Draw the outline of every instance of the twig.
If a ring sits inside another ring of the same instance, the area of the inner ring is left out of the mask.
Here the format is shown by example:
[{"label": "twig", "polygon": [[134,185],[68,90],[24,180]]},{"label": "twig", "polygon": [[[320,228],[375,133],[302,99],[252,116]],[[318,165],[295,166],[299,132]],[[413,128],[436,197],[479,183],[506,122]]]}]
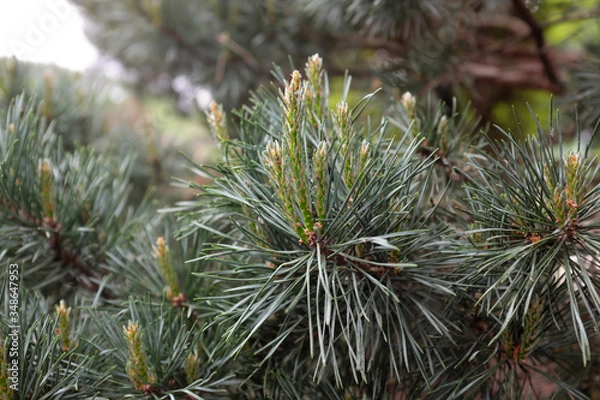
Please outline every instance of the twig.
[{"label": "twig", "polygon": [[576,13],[559,18],[541,24],[541,28],[545,29],[557,24],[565,23],[575,21],[579,21],[587,19],[591,19],[596,18],[600,16],[600,9],[593,9],[591,10],[587,10],[582,12]]},{"label": "twig", "polygon": [[217,42],[226,47],[239,56],[250,66],[258,70],[259,64],[258,62],[251,53],[238,43],[233,40],[228,33],[218,33],[215,38]]},{"label": "twig", "polygon": [[154,27],[159,31],[172,39],[181,47],[190,53],[195,57],[206,62],[210,61],[206,56],[206,54],[199,51],[197,47],[192,45],[185,40],[183,36],[173,29],[159,22],[154,22],[145,9],[142,8],[140,4],[137,1],[136,4],[135,9],[142,18],[147,22]]},{"label": "twig", "polygon": [[[92,270],[90,266],[79,258],[70,250],[63,247],[61,237],[59,231],[60,225],[56,220],[47,218],[41,219],[33,216],[23,210],[17,211],[14,206],[7,204],[2,204],[9,210],[18,216],[8,218],[29,222],[35,226],[38,233],[48,240],[49,247],[54,251],[54,256],[53,261],[60,262],[64,265],[73,267],[80,275],[75,279],[81,287],[91,292],[96,293],[100,290],[100,285],[89,278],[99,280],[102,278],[102,274]],[[104,299],[111,299],[115,297],[104,288],[100,294]],[[50,229],[51,233],[48,237],[45,229]]]},{"label": "twig", "polygon": [[522,0],[512,0],[513,5],[518,16],[531,27],[531,35],[534,39],[538,52],[539,57],[547,76],[553,87],[557,88],[559,92],[563,90],[563,86],[558,77],[546,52],[546,46],[543,34],[543,30],[537,22],[525,4],[523,4]]},{"label": "twig", "polygon": [[[102,278],[102,274],[92,270],[90,265],[86,263],[70,250],[62,247],[62,238],[59,232],[60,225],[54,220],[49,221],[45,220],[43,225],[53,230],[48,240],[50,248],[54,251],[54,256],[53,261],[59,262],[66,266],[72,266],[79,275],[75,278],[79,285],[90,292],[97,293],[101,288],[99,284],[87,278],[99,280]],[[104,299],[111,299],[114,297],[107,290],[103,289],[100,294]],[[40,229],[40,233],[45,235],[44,231]]]}]

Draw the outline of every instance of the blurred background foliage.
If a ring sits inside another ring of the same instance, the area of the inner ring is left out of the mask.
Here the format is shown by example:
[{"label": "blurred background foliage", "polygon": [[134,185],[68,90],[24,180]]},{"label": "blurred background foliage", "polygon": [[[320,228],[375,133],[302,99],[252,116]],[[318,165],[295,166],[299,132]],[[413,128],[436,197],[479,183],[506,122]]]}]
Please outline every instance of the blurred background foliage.
[{"label": "blurred background foliage", "polygon": [[[280,65],[286,74],[302,65],[307,57],[318,52],[326,61],[331,87],[331,108],[340,100],[345,73],[354,77],[348,100],[357,100],[376,89],[384,88],[370,103],[368,115],[375,119],[388,113],[388,105],[409,90],[421,99],[432,93],[451,107],[453,97],[458,99],[458,112],[469,106],[480,118],[480,127],[497,124],[511,130],[535,131],[528,104],[545,125],[550,97],[554,106],[563,106],[564,120],[571,122],[565,133],[573,135],[576,110],[582,130],[591,129],[600,115],[599,0],[586,0],[575,3],[559,0],[473,0],[425,1],[289,0],[174,0],[131,0],[112,2],[110,6],[99,0],[71,0],[86,17],[86,34],[103,56],[92,72],[79,73],[7,59],[0,62],[2,105],[24,89],[45,102],[44,113],[67,142],[91,145],[103,151],[111,146],[122,154],[139,153],[136,179],[142,191],[153,185],[167,193],[171,177],[181,170],[174,157],[183,147],[194,160],[210,159],[215,147],[207,132],[203,112],[212,98],[227,109],[240,108],[260,85],[269,85],[273,65]],[[104,69],[116,70],[110,77],[105,79]],[[516,121],[515,114],[526,117]]]},{"label": "blurred background foliage", "polygon": [[[131,0],[114,3],[108,8],[101,0],[74,0],[88,18],[87,35],[109,59],[119,61],[139,88],[151,87],[177,99],[180,110],[190,110],[190,100],[199,89],[209,90],[214,98],[227,109],[238,107],[246,101],[249,91],[271,80],[270,72],[273,62],[289,72],[314,52],[324,56],[333,86],[348,71],[354,78],[353,89],[362,95],[380,87],[384,88],[379,105],[383,109],[389,99],[409,90],[421,98],[428,92],[434,92],[449,105],[455,96],[464,104],[471,101],[485,122],[516,126],[510,109],[514,104],[518,111],[526,110],[525,103],[546,110],[550,95],[562,102],[570,102],[567,109],[573,109],[574,93],[593,95],[593,88],[583,86],[591,82],[597,70],[598,0],[586,0],[575,3],[561,0],[447,0],[360,1],[352,0],[279,0],[167,1]],[[598,118],[597,106],[581,108],[586,126],[590,125]]]},{"label": "blurred background foliage", "polygon": [[198,112],[183,116],[179,113],[170,98],[158,96],[149,92],[139,96],[123,83],[109,79],[100,74],[75,72],[50,65],[43,65],[20,61],[14,58],[0,59],[0,106],[5,110],[17,96],[23,93],[41,102],[41,115],[60,137],[65,148],[70,151],[79,146],[90,147],[107,156],[121,160],[133,156],[134,164],[131,180],[134,188],[131,199],[134,203],[139,203],[147,191],[152,188],[157,190],[156,200],[164,205],[182,196],[182,191],[173,190],[172,176],[186,176],[184,164],[179,153],[193,142],[196,150],[188,152],[189,156],[209,160],[212,146]]}]

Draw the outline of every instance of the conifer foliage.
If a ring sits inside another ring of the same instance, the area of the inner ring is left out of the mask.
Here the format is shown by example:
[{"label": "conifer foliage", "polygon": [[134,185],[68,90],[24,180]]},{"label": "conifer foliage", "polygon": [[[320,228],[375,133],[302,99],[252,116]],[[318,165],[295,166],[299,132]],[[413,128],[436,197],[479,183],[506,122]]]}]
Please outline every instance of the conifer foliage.
[{"label": "conifer foliage", "polygon": [[[206,121],[220,150],[215,162],[187,162],[196,179],[175,178],[195,195],[168,205],[139,180],[140,160],[98,140],[108,129],[95,118],[109,113],[100,91],[84,97],[85,82],[66,75],[48,75],[31,86],[29,67],[10,60],[0,65],[0,263],[4,271],[0,276],[0,399],[594,399],[599,397],[600,241],[600,167],[594,146],[594,105],[598,98],[593,76],[583,64],[573,76],[574,99],[587,102],[580,121],[565,118],[551,106],[546,118],[519,113],[516,124],[521,130],[487,126],[482,106],[442,95],[443,79],[417,94],[404,90],[383,103],[379,89],[357,100],[349,72],[339,79],[339,68],[356,54],[309,55],[313,49],[327,50],[344,33],[349,44],[360,38],[360,49],[386,47],[392,56],[379,78],[387,90],[415,72],[435,80],[442,64],[427,67],[412,46],[441,41],[426,34],[445,25],[443,16],[464,4],[463,20],[452,26],[464,35],[451,45],[467,53],[471,28],[486,33],[478,39],[498,43],[506,24],[494,35],[485,30],[487,16],[502,9],[502,2],[381,1],[373,3],[358,1],[207,1],[199,2],[123,1],[107,12],[95,0],[76,1],[98,17],[91,29],[99,42],[131,68],[150,62],[149,76],[187,74],[201,84],[213,76],[216,101],[207,110]],[[564,90],[542,42],[534,41],[535,59],[544,76],[533,83],[556,93]],[[482,73],[482,59],[455,58],[454,68],[470,68],[457,84],[470,95],[486,92],[467,72]],[[139,16],[130,22],[148,37],[137,48],[113,38],[130,28],[119,23],[129,11]],[[531,9],[514,0],[510,17],[522,20],[535,40],[540,33]],[[293,68],[272,67],[272,83],[248,92],[255,81],[265,81],[265,63],[289,56]],[[229,30],[243,21],[263,18],[274,26]],[[531,57],[531,41],[526,45],[516,57]],[[161,48],[164,53],[139,53],[144,46]],[[104,36],[99,33],[103,25],[116,27]],[[500,83],[516,74],[496,76]],[[163,65],[154,58],[168,54]],[[198,25],[196,35],[184,30]],[[129,129],[119,125],[117,137]],[[304,22],[314,31],[298,29]]]},{"label": "conifer foliage", "polygon": [[[595,233],[597,229],[598,163],[584,144],[573,150],[555,149],[550,139],[557,128],[539,129],[538,136],[519,141],[507,133],[501,141],[489,139],[474,144],[465,155],[464,148],[447,142],[473,129],[477,121],[445,116],[443,103],[428,109],[407,92],[396,109],[395,124],[359,124],[363,101],[351,109],[343,100],[328,112],[321,109],[327,88],[320,57],[309,58],[303,74],[295,70],[277,94],[262,89],[254,99],[254,107],[242,110],[237,138],[229,140],[221,108],[214,107],[209,119],[225,153],[223,163],[204,171],[213,175],[216,184],[202,189],[192,227],[212,233],[199,260],[225,267],[198,275],[227,286],[221,295],[203,298],[213,304],[222,304],[213,324],[228,326],[224,339],[231,343],[231,355],[251,353],[258,367],[248,379],[258,378],[265,397],[279,398],[324,397],[385,398],[497,396],[501,398],[542,397],[556,391],[584,399],[580,369],[589,366],[597,339],[598,289]],[[430,144],[438,144],[436,151],[429,151]]]}]

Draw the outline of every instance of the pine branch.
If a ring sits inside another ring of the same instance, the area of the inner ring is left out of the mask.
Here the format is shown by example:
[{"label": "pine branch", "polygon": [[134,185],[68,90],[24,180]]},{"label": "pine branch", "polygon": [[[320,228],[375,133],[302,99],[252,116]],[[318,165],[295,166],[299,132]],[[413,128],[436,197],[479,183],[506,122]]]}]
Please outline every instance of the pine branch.
[{"label": "pine branch", "polygon": [[517,14],[531,29],[531,35],[535,42],[538,52],[539,58],[544,68],[544,70],[551,84],[555,88],[555,93],[560,93],[565,90],[556,73],[552,62],[548,56],[547,50],[542,28],[535,19],[528,8],[523,2],[523,0],[512,0],[513,6]]},{"label": "pine branch", "polygon": [[[342,100],[334,111],[325,114],[328,89],[320,57],[313,56],[306,62],[305,79],[296,70],[277,97],[263,89],[255,100],[256,107],[243,112],[239,140],[222,139],[228,150],[220,169],[222,176],[213,186],[205,186],[198,208],[204,208],[201,219],[195,226],[215,237],[197,260],[222,264],[222,269],[204,272],[198,276],[226,284],[227,290],[202,299],[222,310],[215,323],[229,326],[224,339],[232,342],[231,356],[243,353],[247,347],[256,349],[257,371],[269,375],[273,365],[293,365],[295,357],[309,357],[315,360],[302,367],[320,383],[330,382],[339,388],[352,382],[364,381],[369,385],[379,385],[382,380],[396,379],[400,388],[411,380],[427,379],[427,363],[439,357],[433,342],[448,335],[453,324],[436,312],[434,298],[442,298],[452,292],[436,264],[436,257],[428,257],[429,220],[434,218],[429,184],[434,161],[430,158],[419,160],[416,153],[423,139],[410,129],[402,132],[398,143],[385,139],[386,123],[373,131],[357,127],[357,117],[366,106],[367,98],[352,109]],[[430,327],[438,333],[434,339],[425,333]],[[223,116],[213,114],[208,120],[221,121]],[[341,368],[342,362],[352,365],[348,371]],[[371,376],[380,368],[386,368],[375,378]],[[383,188],[397,188],[389,193]]]},{"label": "pine branch", "polygon": [[207,63],[214,61],[206,56],[206,53],[202,52],[196,45],[189,43],[184,36],[180,34],[174,29],[162,23],[160,19],[152,17],[138,0],[131,2],[134,3],[134,8],[138,16],[144,19],[146,23],[150,24],[152,26],[157,30],[174,41],[179,46],[184,49],[197,59]]},{"label": "pine branch", "polygon": [[[103,298],[108,300],[116,298],[109,289],[101,286],[99,282],[101,282],[105,274],[102,272],[98,272],[97,268],[94,269],[80,258],[72,251],[64,247],[61,241],[60,225],[56,220],[52,220],[40,230],[40,234],[46,235],[44,231],[48,228],[51,232],[48,241],[50,249],[55,253],[53,261],[58,262],[67,267],[73,267],[77,273],[74,278],[81,287],[95,294],[97,293]],[[97,260],[99,266],[103,260]]]},{"label": "pine branch", "polygon": [[[114,295],[105,287],[100,291],[101,287],[99,283],[102,279],[104,274],[99,273],[69,249],[62,246],[60,232],[61,226],[59,222],[54,219],[47,219],[41,220],[32,216],[24,210],[16,211],[13,205],[5,204],[4,206],[11,210],[13,215],[9,216],[9,220],[18,224],[26,223],[39,233],[40,237],[45,240],[49,247],[54,253],[52,260],[61,264],[67,267],[71,267],[78,273],[73,277],[81,287],[93,294],[99,293],[104,299],[113,299]],[[103,263],[100,260],[99,264]]]},{"label": "pine branch", "polygon": [[[575,55],[550,47],[543,20],[554,11],[581,10],[582,5],[551,4],[542,12],[529,11],[524,1],[344,0],[180,2],[133,0],[107,7],[102,0],[73,0],[97,16],[96,41],[145,78],[185,76],[192,85],[216,84],[214,94],[230,101],[225,107],[212,103],[206,120],[220,146],[217,163],[190,165],[200,178],[188,184],[198,195],[156,214],[152,192],[142,201],[130,201],[133,177],[140,166],[161,182],[168,168],[157,146],[149,148],[148,164],[134,163],[120,136],[126,131],[154,133],[146,124],[141,130],[117,123],[101,98],[108,92],[79,93],[91,87],[57,70],[44,71],[15,62],[0,63],[0,108],[8,109],[0,126],[0,261],[10,265],[12,284],[0,273],[0,337],[13,336],[0,344],[0,392],[6,388],[9,346],[19,343],[21,398],[247,399],[558,398],[583,399],[594,396],[600,320],[600,167],[587,128],[599,108],[598,62],[587,48]],[[515,132],[498,125],[499,141],[478,130],[486,123],[466,105],[470,97],[479,112],[495,111],[499,95],[519,93],[529,87],[564,93],[563,75],[576,67],[577,98],[585,109],[586,124],[555,122],[551,109],[548,128],[535,119],[531,129],[517,119]],[[247,89],[259,84],[270,61],[295,63],[318,50],[328,56],[330,77],[320,56],[314,55],[290,75],[275,67],[276,82],[247,96]],[[361,87],[382,82],[390,92],[389,103],[372,93],[360,101],[345,70],[358,73]],[[22,86],[41,94],[42,104],[21,95],[8,106]],[[224,109],[241,99],[251,100],[229,119]],[[117,152],[105,151],[101,138],[119,137]],[[563,136],[563,126],[577,133],[573,144]],[[442,102],[425,92],[434,87]]]}]

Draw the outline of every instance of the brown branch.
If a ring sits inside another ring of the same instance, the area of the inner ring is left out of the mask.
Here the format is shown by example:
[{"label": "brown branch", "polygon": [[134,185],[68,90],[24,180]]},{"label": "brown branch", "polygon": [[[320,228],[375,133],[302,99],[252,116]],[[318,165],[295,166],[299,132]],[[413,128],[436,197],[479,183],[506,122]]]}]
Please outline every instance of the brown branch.
[{"label": "brown branch", "polygon": [[396,57],[405,54],[409,47],[407,44],[400,40],[393,41],[387,40],[382,40],[372,37],[365,37],[361,35],[347,33],[343,35],[339,34],[333,34],[332,37],[336,43],[335,50],[348,49],[386,50],[389,53],[391,57]]},{"label": "brown branch", "polygon": [[[63,247],[60,232],[61,225],[54,219],[50,220],[45,218],[42,224],[44,228],[52,230],[48,239],[49,248],[54,252],[53,261],[62,263],[64,265],[73,268],[78,274],[75,279],[79,285],[90,292],[97,293],[101,288],[99,284],[95,282],[101,280],[103,275],[96,271],[92,270],[91,266],[79,258],[75,253],[68,249]],[[103,289],[100,294],[104,299],[112,299],[114,296],[105,289]],[[46,230],[39,230],[40,233],[46,237]]]},{"label": "brown branch", "polygon": [[425,90],[430,90],[453,80],[461,81],[468,77],[476,81],[480,80],[494,82],[499,86],[538,89],[557,93],[562,90],[562,86],[549,81],[543,77],[543,68],[538,63],[531,60],[523,59],[518,62],[514,62],[510,65],[505,65],[501,62],[497,60],[493,60],[488,57],[472,60],[466,60],[458,64],[436,79],[431,81],[425,86]]},{"label": "brown branch", "polygon": [[482,15],[478,17],[476,25],[478,29],[485,28],[499,28],[511,33],[518,38],[526,37],[531,33],[531,28],[529,24],[521,19],[510,15],[500,14],[496,14],[492,16],[486,16]]},{"label": "brown branch", "polygon": [[592,19],[600,17],[600,9],[591,9],[593,10],[588,10],[561,17],[547,22],[542,24],[542,28],[545,29],[561,23],[566,23],[574,21],[579,21],[587,19]]},{"label": "brown branch", "polygon": [[564,89],[547,54],[545,40],[543,34],[543,30],[537,22],[525,4],[523,4],[522,0],[512,0],[513,6],[517,14],[524,22],[528,24],[531,29],[531,35],[535,42],[540,60],[544,68],[546,74],[553,87],[557,88],[559,94]]},{"label": "brown branch", "polygon": [[247,64],[255,69],[258,69],[259,64],[255,57],[253,56],[251,52],[246,49],[230,37],[229,33],[220,33],[215,36],[216,41],[220,44],[229,49],[234,53],[244,60]]},{"label": "brown branch", "polygon": [[[158,21],[154,21],[147,12],[137,1],[135,9],[144,20],[162,33],[173,40],[178,45],[189,53],[195,58],[206,63],[211,63],[215,60],[210,59],[202,52],[195,46],[186,41],[184,37],[180,33]],[[231,38],[229,34],[225,33],[220,33],[215,36],[215,41],[232,52],[237,55],[253,69],[258,72],[263,72],[260,64],[252,54],[242,46]],[[221,60],[221,55],[217,61]]]},{"label": "brown branch", "polygon": [[189,323],[193,324],[197,322],[198,318],[198,312],[193,308],[191,304],[187,299],[183,292],[180,292],[178,296],[172,297],[170,300],[174,308],[175,308],[184,315],[185,315]]},{"label": "brown branch", "polygon": [[543,72],[537,63],[532,63],[522,62],[513,66],[511,69],[501,65],[496,65],[484,62],[464,62],[459,69],[475,79],[494,81],[499,85],[505,85],[515,87],[525,87],[544,90],[556,93],[561,90],[561,86],[546,80],[538,75]]},{"label": "brown branch", "polygon": [[[95,271],[86,263],[79,258],[70,250],[63,247],[60,232],[61,225],[54,219],[44,218],[43,220],[28,213],[24,210],[18,210],[12,205],[4,202],[1,206],[12,212],[15,216],[9,217],[14,220],[31,224],[35,227],[37,232],[47,240],[50,248],[54,253],[53,261],[62,263],[63,265],[73,267],[79,274],[75,279],[81,287],[91,292],[96,293],[100,290],[100,285],[92,280],[100,280],[103,275]],[[104,299],[111,299],[115,297],[104,288],[100,294]],[[46,233],[50,230],[49,237]]]},{"label": "brown branch", "polygon": [[199,51],[197,47],[187,42],[183,36],[173,29],[159,22],[154,22],[146,10],[142,8],[140,4],[137,1],[135,4],[135,11],[137,11],[138,15],[155,28],[160,32],[170,38],[178,44],[181,47],[190,53],[196,58],[205,62],[211,62],[206,55],[200,51]]}]

